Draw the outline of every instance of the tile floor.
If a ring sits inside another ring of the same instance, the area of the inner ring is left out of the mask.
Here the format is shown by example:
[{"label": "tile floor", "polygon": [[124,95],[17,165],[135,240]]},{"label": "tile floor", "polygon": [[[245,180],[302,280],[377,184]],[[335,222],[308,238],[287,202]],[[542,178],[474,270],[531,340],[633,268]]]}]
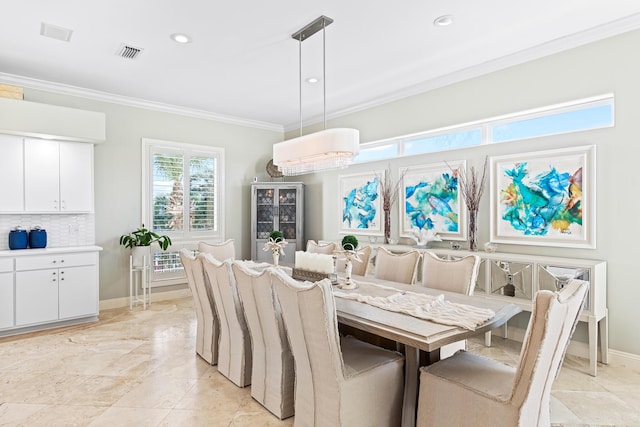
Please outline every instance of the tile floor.
[{"label": "tile floor", "polygon": [[[108,310],[101,313],[100,321],[96,323],[0,339],[0,426],[293,426],[293,418],[281,422],[251,399],[249,387],[240,390],[194,353],[195,319],[190,298],[170,301],[155,302],[146,312],[140,308]],[[553,387],[552,408],[553,425],[582,426],[640,426],[640,371],[611,366],[600,366],[596,379],[586,374],[587,363],[584,359],[568,357],[560,374]],[[486,349],[479,340],[470,343],[470,349],[512,364],[518,357],[520,344],[494,337],[494,346]]]}]

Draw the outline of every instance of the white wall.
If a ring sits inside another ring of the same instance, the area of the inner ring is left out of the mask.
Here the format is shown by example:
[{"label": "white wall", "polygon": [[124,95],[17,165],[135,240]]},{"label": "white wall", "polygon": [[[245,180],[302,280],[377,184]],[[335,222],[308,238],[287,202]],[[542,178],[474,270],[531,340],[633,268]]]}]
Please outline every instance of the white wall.
[{"label": "white wall", "polygon": [[[498,245],[501,251],[577,258],[602,259],[608,262],[608,303],[610,319],[610,348],[640,355],[639,324],[640,287],[638,283],[638,250],[634,245],[640,241],[640,228],[637,224],[640,201],[636,190],[640,185],[639,171],[640,97],[640,58],[635,53],[640,43],[640,31],[636,31],[551,56],[330,121],[328,127],[354,127],[360,130],[362,143],[481,119],[504,114],[607,93],[614,93],[616,127],[612,128],[439,153],[354,166],[343,173],[352,173],[390,166],[392,177],[397,179],[399,167],[462,159],[480,169],[485,155],[489,156],[593,144],[597,145],[597,249],[571,249],[510,245]],[[323,173],[304,177],[306,188],[306,238],[338,239],[338,173]],[[485,193],[479,213],[479,248],[489,239],[489,196]],[[392,235],[398,235],[398,214],[395,206],[393,212]]]},{"label": "white wall", "polygon": [[239,257],[250,258],[249,232],[250,198],[249,183],[254,175],[266,180],[265,166],[272,154],[272,144],[282,140],[281,133],[148,110],[25,88],[25,100],[72,107],[106,113],[107,141],[95,146],[95,244],[104,248],[100,255],[100,300],[124,297],[128,295],[128,259],[129,251],[118,245],[119,236],[139,227],[141,219],[141,137],[220,147],[225,147],[225,198],[224,202],[226,237],[236,239]]}]

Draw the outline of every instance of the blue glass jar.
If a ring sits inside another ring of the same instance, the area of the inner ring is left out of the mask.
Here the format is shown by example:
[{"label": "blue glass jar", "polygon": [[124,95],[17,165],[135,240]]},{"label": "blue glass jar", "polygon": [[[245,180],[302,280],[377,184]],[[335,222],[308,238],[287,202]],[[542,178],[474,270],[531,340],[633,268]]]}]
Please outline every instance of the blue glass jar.
[{"label": "blue glass jar", "polygon": [[37,225],[34,229],[30,230],[29,235],[29,248],[45,248],[47,244],[47,235],[46,230],[42,229]]},{"label": "blue glass jar", "polygon": [[10,231],[9,236],[9,247],[11,250],[20,249],[26,249],[28,244],[28,238],[27,231],[19,228],[21,227],[15,227],[15,229]]}]

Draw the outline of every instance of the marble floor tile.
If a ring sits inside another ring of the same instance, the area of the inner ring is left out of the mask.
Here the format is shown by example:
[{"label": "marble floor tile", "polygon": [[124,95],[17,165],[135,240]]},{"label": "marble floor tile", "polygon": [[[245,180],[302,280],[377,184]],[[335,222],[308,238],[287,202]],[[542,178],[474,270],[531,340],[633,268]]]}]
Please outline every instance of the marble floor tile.
[{"label": "marble floor tile", "polygon": [[[250,397],[250,387],[239,388],[217,372],[217,368],[209,364],[195,354],[196,321],[191,298],[184,298],[170,301],[154,302],[147,310],[137,307],[102,311],[98,322],[15,336],[0,338],[0,426],[123,426],[292,427],[295,419],[279,420]],[[552,386],[551,417],[553,426],[640,426],[640,371],[625,366],[599,365],[597,378],[588,375],[588,362],[584,359],[568,355],[559,375]],[[468,349],[511,365],[518,364],[521,343],[493,336],[493,347],[486,348],[482,337],[468,340]]]}]

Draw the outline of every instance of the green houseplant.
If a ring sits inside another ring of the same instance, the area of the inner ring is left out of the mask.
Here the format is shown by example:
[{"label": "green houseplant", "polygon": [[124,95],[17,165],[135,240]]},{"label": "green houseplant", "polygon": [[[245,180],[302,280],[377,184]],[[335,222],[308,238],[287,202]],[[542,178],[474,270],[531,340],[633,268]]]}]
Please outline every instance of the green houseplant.
[{"label": "green houseplant", "polygon": [[165,250],[172,244],[170,237],[165,235],[160,235],[148,229],[146,229],[143,223],[141,227],[128,234],[121,236],[119,241],[121,245],[125,246],[127,248],[132,248],[142,246],[149,246],[156,241],[162,249]]},{"label": "green houseplant", "polygon": [[270,233],[270,239],[273,239],[274,242],[278,242],[284,240],[284,237],[282,232],[277,230],[275,230]]},{"label": "green houseplant", "polygon": [[344,250],[355,251],[358,247],[359,242],[358,242],[357,238],[353,235],[345,235],[342,240],[341,245],[341,246]]}]

